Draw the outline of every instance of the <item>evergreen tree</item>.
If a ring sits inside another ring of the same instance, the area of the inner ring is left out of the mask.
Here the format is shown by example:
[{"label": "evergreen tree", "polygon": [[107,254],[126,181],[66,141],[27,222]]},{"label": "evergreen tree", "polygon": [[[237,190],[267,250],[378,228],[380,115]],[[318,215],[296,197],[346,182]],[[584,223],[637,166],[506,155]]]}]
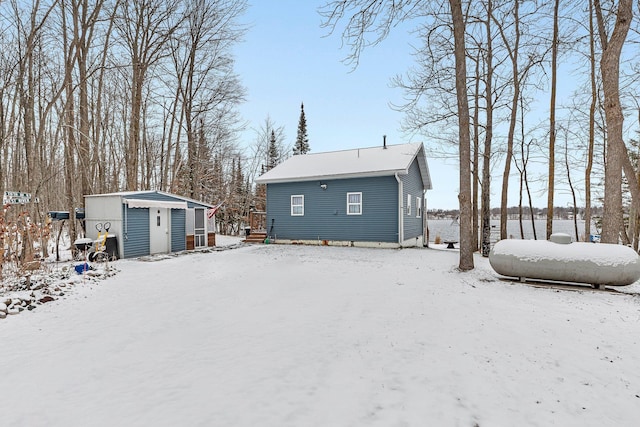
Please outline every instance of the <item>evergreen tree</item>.
[{"label": "evergreen tree", "polygon": [[211,197],[211,201],[216,204],[222,202],[225,198],[224,177],[223,166],[223,162],[220,155],[217,151],[214,156],[213,164],[213,168],[211,189],[212,193]]},{"label": "evergreen tree", "polygon": [[[254,200],[254,204],[257,211],[266,211],[266,184],[256,184],[255,189]],[[265,173],[264,165],[262,165],[261,170],[261,175]]]},{"label": "evergreen tree", "polygon": [[296,141],[293,150],[293,154],[295,155],[308,153],[310,150],[308,137],[307,132],[307,127],[306,120],[303,102],[301,105],[301,110],[298,127]]},{"label": "evergreen tree", "polygon": [[246,218],[248,208],[247,203],[247,193],[245,179],[242,167],[242,161],[239,156],[236,162],[236,167],[233,178],[234,182],[233,193],[234,191],[233,199],[235,204],[237,215],[237,220],[244,221]]},{"label": "evergreen tree", "polygon": [[267,159],[267,169],[270,170],[276,166],[279,162],[280,158],[280,154],[278,148],[275,133],[272,129],[268,150]]}]

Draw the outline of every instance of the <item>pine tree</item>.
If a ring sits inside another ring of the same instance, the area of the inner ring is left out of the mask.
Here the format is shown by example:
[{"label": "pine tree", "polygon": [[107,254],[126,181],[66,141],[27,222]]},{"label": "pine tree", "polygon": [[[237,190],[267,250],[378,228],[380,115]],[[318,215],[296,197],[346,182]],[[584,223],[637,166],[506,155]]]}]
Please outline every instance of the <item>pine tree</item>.
[{"label": "pine tree", "polygon": [[307,134],[307,127],[306,120],[303,102],[301,105],[301,110],[298,127],[296,141],[294,145],[293,152],[294,155],[305,154],[310,151],[308,135]]},{"label": "pine tree", "polygon": [[[254,201],[254,205],[256,210],[262,212],[266,211],[266,184],[256,184],[255,186]],[[260,176],[265,173],[265,168],[262,164]]]},{"label": "pine tree", "polygon": [[213,168],[211,190],[212,190],[211,201],[216,204],[222,202],[225,198],[224,177],[222,157],[217,151],[214,156],[213,164]]},{"label": "pine tree", "polygon": [[243,220],[246,214],[247,206],[247,195],[245,179],[244,174],[242,168],[242,161],[239,156],[236,162],[236,167],[234,171],[234,175],[233,179],[234,183],[233,191],[234,193],[233,198],[235,206],[237,210],[238,218],[241,220]]},{"label": "pine tree", "polygon": [[267,169],[270,170],[276,166],[279,162],[280,158],[280,154],[277,146],[275,133],[272,129],[269,145],[268,152],[268,156]]}]

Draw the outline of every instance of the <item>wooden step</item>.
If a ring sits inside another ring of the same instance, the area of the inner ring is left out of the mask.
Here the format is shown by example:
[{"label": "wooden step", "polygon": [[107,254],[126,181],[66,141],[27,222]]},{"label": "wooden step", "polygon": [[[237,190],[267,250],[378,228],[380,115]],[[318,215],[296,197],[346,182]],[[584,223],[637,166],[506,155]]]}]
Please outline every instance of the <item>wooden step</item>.
[{"label": "wooden step", "polygon": [[250,235],[245,238],[244,242],[249,243],[263,243],[267,236],[266,233],[251,233]]}]

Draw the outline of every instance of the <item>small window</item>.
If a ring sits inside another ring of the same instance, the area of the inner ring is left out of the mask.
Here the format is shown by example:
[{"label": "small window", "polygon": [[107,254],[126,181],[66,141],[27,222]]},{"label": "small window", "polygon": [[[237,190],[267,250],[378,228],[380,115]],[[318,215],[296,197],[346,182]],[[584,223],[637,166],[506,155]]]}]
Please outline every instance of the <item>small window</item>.
[{"label": "small window", "polygon": [[406,213],[409,217],[411,215],[412,207],[412,200],[411,195],[408,194],[407,197]]},{"label": "small window", "polygon": [[347,215],[362,215],[362,192],[353,193],[347,193]]},{"label": "small window", "polygon": [[416,217],[418,218],[422,217],[422,199],[418,197],[416,197]]},{"label": "small window", "polygon": [[291,198],[291,216],[304,216],[304,195],[292,195]]}]

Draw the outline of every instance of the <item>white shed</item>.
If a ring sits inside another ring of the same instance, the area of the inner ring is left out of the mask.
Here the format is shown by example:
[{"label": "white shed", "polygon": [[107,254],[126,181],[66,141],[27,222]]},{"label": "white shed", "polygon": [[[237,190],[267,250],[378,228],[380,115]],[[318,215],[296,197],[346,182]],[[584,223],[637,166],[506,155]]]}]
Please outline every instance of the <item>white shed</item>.
[{"label": "white shed", "polygon": [[[100,228],[104,230],[108,224],[110,238],[116,240],[117,253],[114,254],[121,258],[128,258],[154,254],[175,252],[209,246],[215,246],[215,217],[208,218],[207,211],[215,207],[213,205],[172,194],[158,191],[131,191],[85,196],[85,225],[87,237],[97,239]],[[115,251],[112,244],[111,251]]]}]

